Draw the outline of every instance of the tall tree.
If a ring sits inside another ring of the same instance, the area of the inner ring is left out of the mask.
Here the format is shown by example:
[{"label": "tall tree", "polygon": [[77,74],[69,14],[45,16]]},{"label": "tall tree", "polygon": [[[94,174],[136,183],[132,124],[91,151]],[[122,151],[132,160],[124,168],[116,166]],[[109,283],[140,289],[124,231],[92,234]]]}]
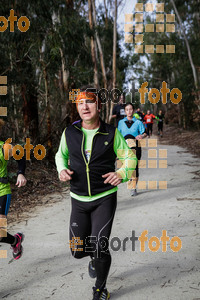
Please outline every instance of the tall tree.
[{"label": "tall tree", "polygon": [[89,22],[92,35],[91,36],[91,52],[92,58],[94,69],[94,82],[95,86],[98,90],[99,87],[98,72],[97,64],[96,47],[96,42],[94,38],[93,31],[94,33],[93,16],[93,9],[92,0],[88,0],[89,14]]},{"label": "tall tree", "polygon": [[[119,1],[115,0],[114,16],[113,33],[113,63],[112,67],[113,73],[113,81],[112,85],[113,91],[116,87],[116,78],[117,74],[116,65],[116,60],[117,42],[117,14],[118,2]],[[110,110],[108,110],[106,118],[107,122],[112,114],[114,103],[114,101],[111,101],[110,106]]]}]

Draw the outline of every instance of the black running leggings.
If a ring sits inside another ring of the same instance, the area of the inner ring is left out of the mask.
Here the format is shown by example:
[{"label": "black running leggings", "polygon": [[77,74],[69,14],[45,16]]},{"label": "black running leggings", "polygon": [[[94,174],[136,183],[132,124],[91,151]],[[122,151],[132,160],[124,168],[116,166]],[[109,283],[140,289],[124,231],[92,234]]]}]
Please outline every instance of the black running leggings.
[{"label": "black running leggings", "polygon": [[147,135],[150,136],[150,133],[152,135],[153,128],[153,124],[151,123],[146,124],[147,126]]},{"label": "black running leggings", "polygon": [[111,231],[113,220],[115,213],[117,201],[117,191],[111,194],[91,202],[84,202],[71,198],[72,208],[70,222],[70,243],[72,255],[76,258],[82,258],[87,256],[94,257],[94,262],[97,275],[96,286],[97,288],[101,289],[105,287],[107,278],[111,263],[111,256],[109,250],[108,243]]},{"label": "black running leggings", "polygon": [[133,171],[133,176],[137,178],[139,177],[139,167],[138,167],[140,159],[141,159],[142,152],[141,147],[138,146],[138,142],[137,140],[136,147],[131,147],[132,150],[136,150],[133,152],[136,154],[137,160],[138,160],[137,165],[134,172]]}]

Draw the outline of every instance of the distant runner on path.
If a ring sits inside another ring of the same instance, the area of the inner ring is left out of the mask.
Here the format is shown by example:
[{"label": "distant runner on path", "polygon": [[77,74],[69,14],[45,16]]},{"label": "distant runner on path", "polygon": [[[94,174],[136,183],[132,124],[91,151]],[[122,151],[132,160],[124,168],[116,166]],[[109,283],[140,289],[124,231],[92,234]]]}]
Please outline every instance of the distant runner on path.
[{"label": "distant runner on path", "polygon": [[125,117],[126,117],[125,110],[124,111],[125,107],[125,99],[123,94],[121,95],[120,95],[118,104],[114,106],[112,114],[111,119],[114,118],[116,118],[116,127],[118,127],[118,125],[119,121]]},{"label": "distant runner on path", "polygon": [[150,110],[148,110],[146,115],[145,115],[143,119],[144,119],[146,127],[147,133],[148,138],[150,138],[150,135],[152,135],[153,129],[153,119],[157,118],[154,116],[156,115],[151,114]]},{"label": "distant runner on path", "polygon": [[[13,236],[7,232],[7,216],[11,200],[11,192],[10,185],[8,181],[7,172],[7,165],[8,161],[4,159],[5,152],[10,158],[12,155],[12,149],[10,149],[10,145],[4,143],[4,142],[0,141],[0,243],[5,243],[10,244],[13,252],[13,256],[15,260],[19,259],[21,256],[23,251],[22,242],[24,237],[22,233],[18,233]],[[18,160],[18,168],[16,185],[19,187],[26,185],[26,178],[24,177],[25,171],[26,162],[24,157],[20,160]],[[4,123],[3,120],[0,120],[0,132]]]},{"label": "distant runner on path", "polygon": [[159,134],[162,138],[163,134],[163,127],[164,119],[164,115],[162,111],[163,110],[160,110],[157,116],[156,115],[158,130],[158,136]]},{"label": "distant runner on path", "polygon": [[[70,222],[70,242],[72,255],[76,258],[91,257],[88,268],[90,277],[97,278],[93,290],[93,300],[104,300],[109,299],[110,295],[106,287],[106,283],[111,263],[111,257],[109,249],[109,239],[116,208],[117,200],[117,185],[128,180],[128,172],[133,172],[136,166],[136,157],[127,144],[120,132],[113,126],[102,121],[99,116],[101,106],[101,102],[99,97],[89,90],[84,89],[78,96],[76,100],[76,104],[81,120],[65,129],[62,135],[59,149],[56,155],[56,163],[60,181],[70,181],[70,191],[72,207]],[[122,163],[122,167],[115,172],[115,162],[117,156]],[[68,164],[68,159],[70,159],[70,170]]]},{"label": "distant runner on path", "polygon": [[136,108],[138,109],[134,112],[137,114],[138,114],[139,118],[139,120],[143,122],[144,117],[144,113],[140,111],[142,110],[140,108]]}]

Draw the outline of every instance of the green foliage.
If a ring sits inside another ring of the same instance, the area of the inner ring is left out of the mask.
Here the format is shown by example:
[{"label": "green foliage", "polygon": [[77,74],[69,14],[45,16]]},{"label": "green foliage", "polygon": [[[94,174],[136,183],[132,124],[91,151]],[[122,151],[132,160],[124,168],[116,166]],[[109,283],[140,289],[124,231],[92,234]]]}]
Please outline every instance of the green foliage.
[{"label": "green foliage", "polygon": [[[40,143],[47,147],[47,142],[50,137],[53,142],[58,143],[58,137],[64,127],[69,124],[76,114],[73,107],[69,105],[69,90],[79,88],[84,85],[93,84],[94,71],[91,56],[91,36],[95,36],[95,29],[98,33],[102,44],[109,89],[112,85],[113,27],[113,21],[112,17],[108,16],[107,25],[105,23],[105,14],[102,7],[97,9],[97,27],[91,32],[88,19],[88,2],[85,0],[76,0],[72,1],[72,6],[67,6],[69,2],[65,0],[21,1],[23,0],[5,2],[1,9],[1,14],[8,18],[10,14],[10,10],[14,9],[15,15],[18,18],[25,15],[30,21],[30,26],[26,33],[20,32],[17,27],[17,22],[15,22],[15,31],[10,33],[9,28],[4,32],[0,34],[1,41],[0,56],[0,75],[6,75],[8,79],[8,94],[5,96],[1,96],[1,105],[7,106],[8,112],[6,128],[5,137],[13,137],[13,142],[25,141],[25,137],[31,137],[31,142]],[[118,44],[121,37],[118,32],[117,55],[117,87],[122,90],[123,84],[125,80],[126,69],[128,65],[128,60],[127,56],[122,56],[123,51]],[[99,56],[98,58],[98,67],[100,87],[103,88],[103,80]],[[65,84],[63,78],[65,71],[67,76]],[[50,118],[48,118],[48,110],[50,110]],[[51,131],[50,136],[47,133]]]}]

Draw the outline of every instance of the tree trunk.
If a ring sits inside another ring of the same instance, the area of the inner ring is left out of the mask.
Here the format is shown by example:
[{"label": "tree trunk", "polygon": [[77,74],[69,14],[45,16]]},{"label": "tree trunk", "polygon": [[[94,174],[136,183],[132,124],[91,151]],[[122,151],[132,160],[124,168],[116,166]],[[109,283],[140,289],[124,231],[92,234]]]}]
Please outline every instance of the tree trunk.
[{"label": "tree trunk", "polygon": [[22,84],[21,89],[21,94],[23,101],[23,110],[22,108],[23,114],[24,125],[23,132],[24,138],[28,136],[29,136],[29,115],[28,102],[26,96],[26,85],[24,84]]},{"label": "tree trunk", "polygon": [[113,89],[116,88],[116,55],[117,39],[117,0],[115,0],[115,14],[114,19],[113,36]]},{"label": "tree trunk", "polygon": [[178,123],[181,128],[181,105],[177,105],[178,111]]},{"label": "tree trunk", "polygon": [[39,143],[40,139],[39,133],[38,130],[38,102],[37,104],[38,100],[36,93],[31,92],[30,91],[28,104],[29,106],[30,123],[29,128],[30,136],[32,137],[34,145],[36,143]]},{"label": "tree trunk", "polygon": [[65,92],[68,90],[68,82],[69,74],[69,70],[67,70],[65,60],[62,49],[60,48],[59,48],[61,56],[62,71],[62,75],[63,85]]},{"label": "tree trunk", "polygon": [[105,26],[107,30],[108,24],[108,13],[107,9],[106,0],[104,0],[105,14]]},{"label": "tree trunk", "polygon": [[52,151],[52,147],[51,130],[51,125],[50,110],[49,93],[48,85],[48,81],[46,67],[44,67],[43,72],[45,84],[45,98],[47,110],[47,133],[48,139],[47,144],[49,148],[48,155],[49,156],[50,156]]},{"label": "tree trunk", "polygon": [[[19,127],[18,120],[16,116],[16,111],[15,98],[14,94],[15,96],[15,88],[13,83],[11,86],[11,97],[13,105],[13,108],[14,118],[13,122],[15,125],[13,129],[13,141],[15,141],[15,133],[18,137],[19,135]],[[10,51],[10,61],[11,71],[13,71],[13,68],[12,55]],[[12,117],[11,118],[12,120]]]},{"label": "tree trunk", "polygon": [[[95,46],[95,41],[93,36],[91,36],[91,53],[94,69],[94,80],[95,88],[99,89],[98,73],[97,66],[97,62]],[[93,30],[93,20],[92,13],[93,15],[92,10],[92,4],[91,0],[88,0],[89,14],[89,25],[91,30]]]},{"label": "tree trunk", "polygon": [[[104,61],[104,57],[102,48],[99,36],[97,31],[95,28],[95,35],[97,43],[98,49],[99,50],[101,66],[103,78],[104,86],[105,89],[107,89],[107,81],[105,65]],[[94,26],[97,27],[96,17],[96,13],[95,0],[90,0],[92,1],[93,15]]]},{"label": "tree trunk", "polygon": [[74,5],[73,0],[66,0],[66,4],[67,8],[72,9],[73,9]]},{"label": "tree trunk", "polygon": [[48,148],[47,155],[50,159],[52,155],[52,146],[51,129],[51,125],[50,108],[49,95],[48,80],[47,71],[47,67],[49,64],[50,63],[46,64],[43,57],[46,49],[46,40],[44,39],[42,43],[42,46],[40,50],[40,60],[42,67],[43,71],[43,75],[45,88],[45,99],[47,120],[47,142]]},{"label": "tree trunk", "polygon": [[[117,88],[116,87],[116,56],[117,40],[117,0],[115,0],[115,11],[114,18],[113,35],[113,89]],[[110,108],[110,112],[108,109],[107,114],[107,118],[106,116],[107,123],[109,120],[109,116],[113,115],[112,114],[113,106],[114,106],[114,102],[111,101]]]},{"label": "tree trunk", "polygon": [[21,94],[23,101],[23,110],[22,108],[23,113],[24,127],[23,131],[24,139],[28,137],[32,139],[34,144],[39,141],[38,128],[38,115],[37,96],[35,90],[33,91],[29,90],[29,94],[27,96],[26,90],[27,92],[27,87],[25,83],[21,85]]}]

